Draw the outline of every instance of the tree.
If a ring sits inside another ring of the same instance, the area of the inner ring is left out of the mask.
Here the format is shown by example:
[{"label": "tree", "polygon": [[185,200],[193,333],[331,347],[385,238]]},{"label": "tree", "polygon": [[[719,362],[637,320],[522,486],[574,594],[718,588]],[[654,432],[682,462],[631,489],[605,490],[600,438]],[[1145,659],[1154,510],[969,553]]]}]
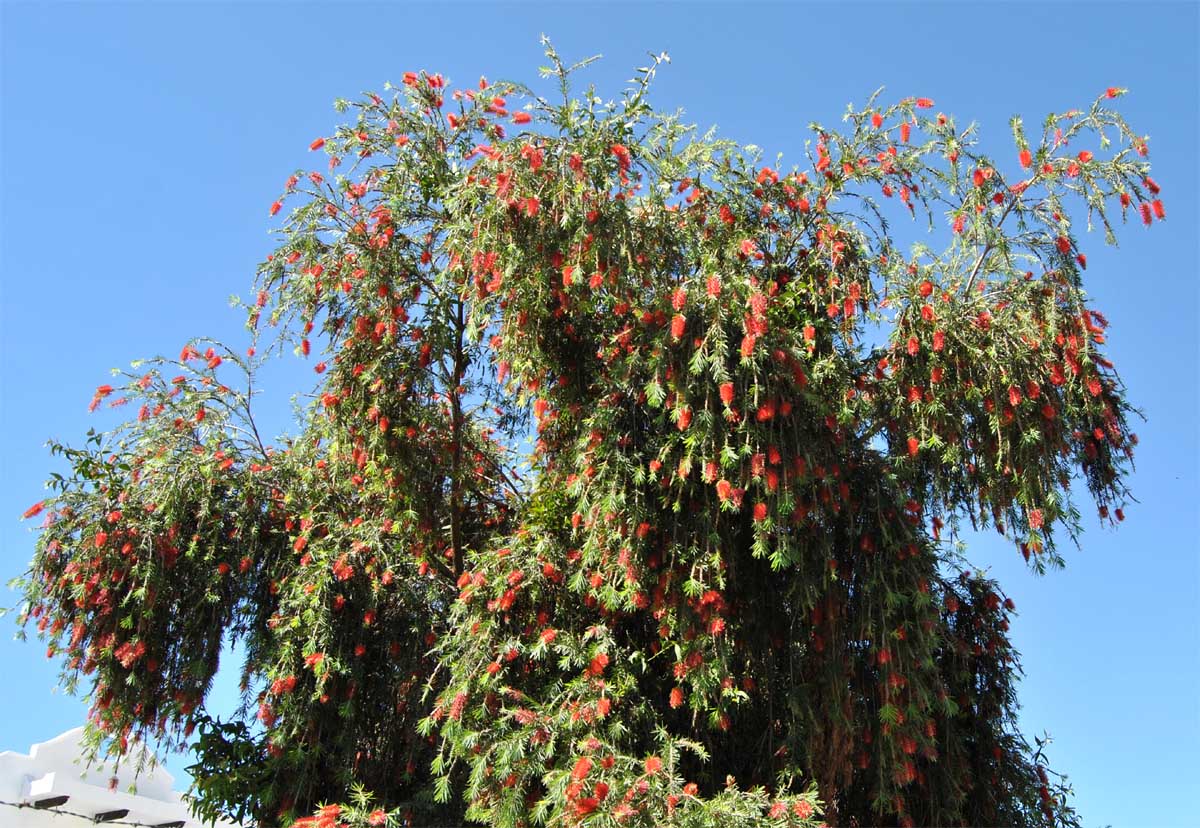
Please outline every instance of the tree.
[{"label": "tree", "polygon": [[[653,58],[615,103],[570,91],[573,72],[546,44],[561,101],[508,82],[450,91],[441,75],[406,72],[402,88],[338,105],[353,121],[311,146],[329,153],[329,171],[295,172],[285,187],[293,206],[246,310],[253,348],[195,339],[177,357],[140,362],[92,400],[139,407],[137,418],[78,447],[51,444],[70,466],[26,517],[45,512],[21,610],[63,664],[63,685],[88,693],[93,750],[122,757],[143,741],[196,750],[196,810],[271,824],[358,825],[813,825],[822,813],[829,824],[1077,825],[1066,783],[1015,728],[1017,659],[1007,636],[1013,605],[942,536],[967,523],[1009,536],[1035,571],[1062,564],[1055,533],[1076,537],[1080,519],[1072,489],[1084,485],[1105,519],[1120,520],[1134,443],[1122,383],[1103,353],[1105,318],[1088,304],[1073,216],[1082,212],[1113,241],[1112,213],[1164,218],[1141,139],[1110,106],[1125,90],[1110,88],[1086,109],[1052,115],[1031,135],[1013,118],[1014,157],[992,158],[924,97],[848,110],[842,132],[816,125],[803,169],[768,168],[756,153],[651,108],[646,92],[664,56]],[[286,350],[318,362],[300,433],[268,445],[253,419],[256,370]],[[246,716],[218,722],[204,708],[223,645],[240,643]],[[920,214],[946,246],[901,248],[889,221]]]}]

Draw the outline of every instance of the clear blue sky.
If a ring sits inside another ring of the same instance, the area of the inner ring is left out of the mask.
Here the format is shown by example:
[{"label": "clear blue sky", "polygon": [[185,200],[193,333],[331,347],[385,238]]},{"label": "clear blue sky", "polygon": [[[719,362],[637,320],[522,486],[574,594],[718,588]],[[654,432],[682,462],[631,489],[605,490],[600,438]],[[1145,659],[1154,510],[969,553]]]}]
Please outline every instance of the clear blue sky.
[{"label": "clear blue sky", "polygon": [[[1146,415],[1133,485],[1139,500],[1118,532],[1091,521],[1066,570],[1039,579],[1025,571],[1015,550],[990,540],[975,545],[973,561],[991,567],[1021,611],[1012,632],[1025,664],[1022,721],[1026,734],[1053,732],[1052,763],[1072,777],[1088,825],[1194,826],[1200,767],[1197,379],[1198,6],[1194,4],[713,5],[401,6],[350,4],[3,3],[0,292],[0,572],[3,581],[24,569],[33,537],[18,515],[42,495],[48,437],[79,440],[89,426],[111,421],[85,412],[92,390],[134,357],[175,352],[193,334],[239,338],[241,317],[226,306],[229,294],[248,293],[255,265],[269,249],[267,209],[292,171],[310,161],[306,145],[339,121],[330,104],[424,67],[467,85],[482,75],[538,83],[539,33],[549,33],[565,57],[606,56],[586,77],[611,96],[652,49],[672,54],[652,99],[724,134],[797,159],[810,121],[838,122],[845,106],[885,84],[887,97],[928,96],[963,123],[978,119],[987,145],[1008,152],[1007,117],[1018,112],[1035,124],[1048,112],[1084,105],[1108,85],[1131,88],[1120,109],[1149,141],[1169,220],[1149,231],[1132,223],[1119,232],[1121,248],[1106,248],[1097,233],[1083,239],[1091,291],[1111,322],[1111,355]],[[20,749],[82,722],[82,704],[53,692],[55,672],[36,643],[15,644],[8,618],[0,620],[0,749]],[[279,401],[312,377],[286,366],[273,377]],[[272,417],[281,428],[286,409],[281,402]]]}]

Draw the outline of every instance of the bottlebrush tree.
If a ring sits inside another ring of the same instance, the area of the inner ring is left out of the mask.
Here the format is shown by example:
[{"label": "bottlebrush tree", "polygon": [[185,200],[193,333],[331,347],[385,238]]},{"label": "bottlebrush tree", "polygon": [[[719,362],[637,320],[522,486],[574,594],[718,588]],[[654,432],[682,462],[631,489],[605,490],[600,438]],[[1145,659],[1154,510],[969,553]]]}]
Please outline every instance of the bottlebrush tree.
[{"label": "bottlebrush tree", "polygon": [[[1076,825],[1067,786],[1015,727],[1017,659],[1007,635],[1014,605],[949,543],[959,525],[995,528],[1039,571],[1063,563],[1054,539],[1077,535],[1082,488],[1108,520],[1120,520],[1135,439],[1122,383],[1103,353],[1106,320],[1087,300],[1077,226],[1165,217],[1140,138],[1111,107],[1121,88],[1031,129],[1012,119],[1013,150],[993,157],[924,97],[848,110],[842,130],[815,125],[804,163],[789,170],[650,107],[646,94],[662,55],[614,102],[572,93],[570,68],[546,45],[562,99],[487,80],[453,91],[439,74],[405,73],[402,87],[337,105],[352,121],[311,146],[328,154],[328,169],[296,172],[269,213],[283,219],[279,245],[260,268],[257,299],[246,307],[254,348],[194,339],[176,358],[152,358],[97,390],[92,405],[128,403],[137,418],[78,447],[51,444],[70,466],[26,517],[45,512],[21,610],[63,664],[64,686],[87,693],[94,750],[122,757],[142,742],[196,750],[197,811],[284,825],[693,826],[861,825]],[[267,443],[251,406],[262,361],[294,349],[318,374],[299,433]],[[246,715],[218,722],[204,706],[224,645],[239,644]],[[922,244],[901,245],[887,219],[908,213],[930,223]]]}]

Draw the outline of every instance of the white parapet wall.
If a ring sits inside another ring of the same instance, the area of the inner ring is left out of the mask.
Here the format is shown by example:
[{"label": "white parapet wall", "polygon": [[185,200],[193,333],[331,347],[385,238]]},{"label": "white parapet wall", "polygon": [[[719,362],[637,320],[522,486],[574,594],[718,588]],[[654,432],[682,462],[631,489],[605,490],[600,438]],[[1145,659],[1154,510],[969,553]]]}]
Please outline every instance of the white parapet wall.
[{"label": "white parapet wall", "polygon": [[[0,752],[0,803],[0,827],[8,828],[93,828],[106,821],[115,826],[134,824],[167,828],[200,828],[211,825],[193,817],[179,792],[173,790],[174,780],[164,767],[145,768],[138,775],[133,762],[113,772],[109,766],[93,765],[89,768],[81,760],[83,727],[66,732],[48,741],[32,745],[29,754],[6,751]],[[219,828],[239,828],[231,822],[214,823]]]}]

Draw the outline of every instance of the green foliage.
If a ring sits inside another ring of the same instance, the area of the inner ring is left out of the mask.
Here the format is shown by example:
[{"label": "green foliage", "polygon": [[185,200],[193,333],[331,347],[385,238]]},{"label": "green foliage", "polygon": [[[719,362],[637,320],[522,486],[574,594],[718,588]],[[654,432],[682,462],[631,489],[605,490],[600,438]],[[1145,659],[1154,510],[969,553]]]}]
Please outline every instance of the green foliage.
[{"label": "green foliage", "polygon": [[[1119,519],[1134,442],[1121,382],[1103,353],[1105,319],[1088,304],[1070,214],[1079,205],[1110,234],[1113,203],[1162,217],[1140,139],[1109,106],[1111,89],[1088,109],[1050,117],[1037,137],[1012,120],[1019,167],[978,153],[974,136],[920,98],[848,111],[842,132],[815,125],[806,166],[789,171],[763,167],[757,149],[705,134],[650,106],[646,92],[665,55],[640,70],[618,101],[571,93],[573,73],[546,44],[561,103],[509,82],[450,92],[439,75],[408,73],[390,101],[374,94],[336,105],[351,121],[312,146],[328,154],[328,170],[294,173],[284,195],[293,204],[246,311],[255,346],[245,357],[215,342],[190,343],[177,359],[152,359],[94,398],[141,406],[137,419],[76,449],[54,444],[72,471],[54,478],[34,561],[23,579],[24,611],[64,665],[63,684],[89,693],[95,749],[122,755],[139,739],[194,748],[197,814],[306,826],[431,824],[649,826],[868,824],[1076,825],[1066,786],[1015,728],[1017,659],[1006,637],[1013,608],[996,583],[968,570],[940,533],[964,520],[1010,535],[1036,570],[1061,563],[1054,532],[1079,529],[1071,482],[1081,479],[1103,513]],[[250,405],[261,360],[287,352],[318,361],[300,432],[275,447],[261,439]],[[203,708],[223,645],[242,648],[243,717],[218,723]],[[887,219],[919,209],[947,246],[898,249]],[[1066,150],[1094,137],[1098,152]]]}]

